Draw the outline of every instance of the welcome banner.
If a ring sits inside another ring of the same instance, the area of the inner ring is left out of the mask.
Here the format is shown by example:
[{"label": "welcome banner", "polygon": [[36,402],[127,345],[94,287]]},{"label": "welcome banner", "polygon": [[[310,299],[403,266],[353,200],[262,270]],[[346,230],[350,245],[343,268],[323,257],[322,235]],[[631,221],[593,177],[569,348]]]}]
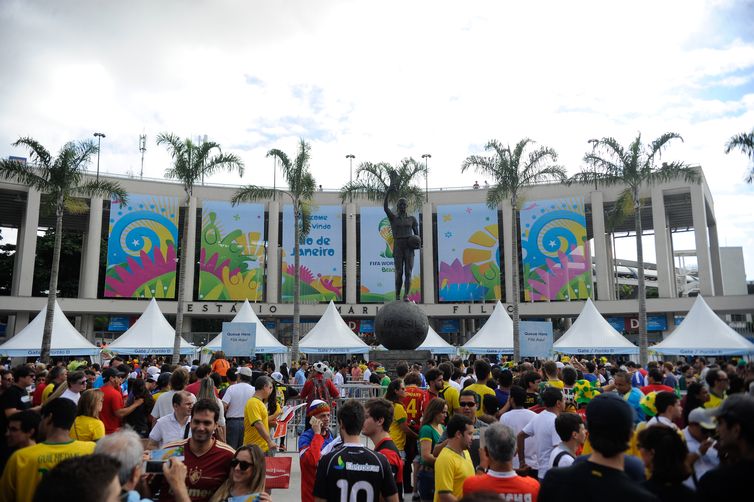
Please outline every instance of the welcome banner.
[{"label": "welcome banner", "polygon": [[579,197],[534,201],[525,205],[519,214],[520,219],[524,293],[526,301],[576,300],[590,298],[592,289],[591,270],[591,262],[587,239],[584,199]]},{"label": "welcome banner", "polygon": [[[393,237],[389,221],[382,207],[362,207],[360,211],[360,302],[365,303],[382,303],[395,300],[395,283],[393,255]],[[412,277],[408,295],[410,300],[419,303],[421,302],[421,250],[417,250],[414,255],[414,265],[412,271]],[[418,218],[418,212],[413,216]]]},{"label": "welcome banner", "polygon": [[489,301],[501,299],[500,249],[497,211],[489,208],[484,204],[438,205],[437,214],[438,289],[440,302]]},{"label": "welcome banner", "polygon": [[264,289],[264,261],[265,253],[264,230],[264,204],[240,204],[234,208],[228,201],[204,201],[202,211],[201,245],[200,249],[199,300],[239,300],[262,301]]},{"label": "welcome banner", "polygon": [[[343,261],[342,242],[342,205],[326,205],[314,208],[311,217],[311,231],[300,243],[300,279],[301,301],[307,303],[341,301],[343,296],[342,265]],[[294,221],[292,205],[285,205],[283,209],[283,260],[281,272],[281,296],[283,302],[292,302],[294,291]]]},{"label": "welcome banner", "polygon": [[104,297],[149,298],[175,298],[179,208],[178,198],[135,194],[129,194],[127,205],[116,199],[111,201],[108,238],[107,267],[104,292]]}]

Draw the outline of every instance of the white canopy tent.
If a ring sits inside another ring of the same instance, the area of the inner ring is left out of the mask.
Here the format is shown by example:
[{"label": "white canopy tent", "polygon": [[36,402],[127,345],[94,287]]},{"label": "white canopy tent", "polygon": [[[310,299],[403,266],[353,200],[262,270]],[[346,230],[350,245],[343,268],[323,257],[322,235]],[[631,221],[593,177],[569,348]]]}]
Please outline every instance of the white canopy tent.
[{"label": "white canopy tent", "polygon": [[[100,349],[91,343],[75,329],[66,317],[56,300],[54,309],[51,342],[51,356],[75,356],[82,355],[93,356],[98,354]],[[39,356],[41,352],[42,340],[47,308],[46,305],[30,323],[17,334],[0,346],[0,354],[15,357]]]},{"label": "white canopy tent", "polygon": [[565,354],[637,354],[640,350],[611,326],[599,312],[591,299],[587,299],[578,317],[571,326],[553,345],[553,350]]},{"label": "white canopy tent", "polygon": [[[434,354],[457,354],[458,349],[444,340],[430,325],[428,331],[427,335],[423,343],[414,350],[427,350]],[[388,350],[383,345],[378,345],[376,350],[384,351]]]},{"label": "white canopy tent", "polygon": [[484,325],[462,348],[470,353],[479,354],[513,354],[513,324],[502,303],[498,301],[493,312]]},{"label": "white canopy tent", "polygon": [[347,325],[338,312],[333,302],[331,301],[322,317],[312,329],[300,340],[299,349],[302,353],[313,354],[368,354],[370,347],[361,340]]},{"label": "white canopy tent", "polygon": [[[256,324],[256,353],[261,354],[273,354],[273,359],[278,369],[287,359],[288,348],[274,337],[266,328],[253,310],[247,299],[243,304],[231,322],[247,322]],[[222,349],[222,332],[204,346],[205,350],[213,352]],[[202,353],[202,359],[207,358],[207,360],[211,354]]]},{"label": "white canopy tent", "polygon": [[[162,313],[155,299],[152,298],[143,314],[129,329],[108,345],[107,349],[120,354],[168,355],[172,354],[175,334],[175,330],[166,319]],[[181,337],[180,344],[180,354],[195,354],[196,348]]]},{"label": "white canopy tent", "polygon": [[687,355],[711,355],[746,355],[754,353],[754,344],[729,327],[707,304],[701,296],[697,296],[696,300],[685,318],[666,339],[650,348],[654,352],[662,354]]}]

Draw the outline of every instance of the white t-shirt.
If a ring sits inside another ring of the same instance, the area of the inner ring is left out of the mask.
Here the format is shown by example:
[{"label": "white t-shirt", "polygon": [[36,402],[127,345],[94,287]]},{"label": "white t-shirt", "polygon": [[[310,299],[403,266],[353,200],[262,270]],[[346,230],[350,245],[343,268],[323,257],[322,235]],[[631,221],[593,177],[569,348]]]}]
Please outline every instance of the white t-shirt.
[{"label": "white t-shirt", "polygon": [[463,388],[461,383],[459,383],[451,379],[448,382],[449,385],[454,388],[460,392]]},{"label": "white t-shirt", "polygon": [[[522,408],[510,410],[502,415],[499,420],[499,422],[511,428],[516,436],[537,414],[528,409]],[[525,439],[525,458],[526,464],[533,467],[537,466],[536,442],[532,436]],[[513,468],[517,469],[520,467],[518,455],[514,453],[513,460]]]},{"label": "white t-shirt", "polygon": [[[706,472],[719,466],[719,461],[718,452],[713,445],[693,464],[693,469],[698,481]],[[689,453],[693,453],[700,454],[700,443],[689,433],[688,428],[684,428],[683,433]],[[696,487],[694,483],[693,476],[689,476],[683,483],[690,488],[696,490]]]},{"label": "white t-shirt", "polygon": [[78,404],[80,397],[80,393],[76,393],[71,391],[70,389],[66,389],[61,395],[62,396],[59,397],[68,399],[72,401],[76,404]]},{"label": "white t-shirt", "polygon": [[243,418],[245,406],[248,400],[254,395],[255,391],[254,387],[245,382],[239,382],[239,383],[229,386],[226,390],[222,400],[225,403],[229,404],[226,414],[226,418]]},{"label": "white t-shirt", "polygon": [[[158,442],[160,448],[167,443],[184,439],[184,435],[186,432],[186,426],[190,420],[187,419],[185,424],[180,424],[176,418],[174,413],[172,413],[159,419],[158,419],[149,435],[149,439]],[[191,435],[190,426],[187,433],[189,438]]]},{"label": "white t-shirt", "polygon": [[523,432],[528,435],[534,437],[536,443],[538,476],[540,480],[543,479],[549,467],[550,456],[553,449],[562,442],[555,429],[555,423],[556,415],[550,411],[544,410],[537,415],[524,427]]},{"label": "white t-shirt", "polygon": [[[574,457],[572,453],[566,448],[561,444],[552,451],[549,462],[549,468],[559,467],[566,467],[572,465],[574,461]],[[565,454],[561,455],[557,466],[554,465],[556,459],[561,453]]]},{"label": "white t-shirt", "polygon": [[159,419],[163,417],[175,413],[172,404],[172,398],[176,391],[170,390],[160,395],[156,401],[151,414],[155,419]]}]

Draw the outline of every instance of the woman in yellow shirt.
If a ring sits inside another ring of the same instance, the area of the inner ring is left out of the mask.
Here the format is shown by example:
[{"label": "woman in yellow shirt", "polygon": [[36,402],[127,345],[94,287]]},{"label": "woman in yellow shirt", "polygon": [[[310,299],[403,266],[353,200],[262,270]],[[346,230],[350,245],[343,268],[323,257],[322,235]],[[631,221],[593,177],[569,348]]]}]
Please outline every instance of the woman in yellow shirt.
[{"label": "woman in yellow shirt", "polygon": [[408,441],[417,441],[418,435],[409,426],[407,420],[407,413],[402,402],[406,397],[406,390],[405,385],[402,379],[395,379],[390,382],[387,387],[385,398],[393,403],[394,409],[393,420],[389,429],[389,433],[391,438],[400,452],[401,459],[405,459],[405,446]]},{"label": "woman in yellow shirt", "polygon": [[105,428],[103,423],[99,418],[99,414],[102,408],[103,404],[104,393],[98,389],[89,389],[82,394],[78,404],[77,416],[70,431],[71,438],[82,441],[96,441],[105,435]]}]

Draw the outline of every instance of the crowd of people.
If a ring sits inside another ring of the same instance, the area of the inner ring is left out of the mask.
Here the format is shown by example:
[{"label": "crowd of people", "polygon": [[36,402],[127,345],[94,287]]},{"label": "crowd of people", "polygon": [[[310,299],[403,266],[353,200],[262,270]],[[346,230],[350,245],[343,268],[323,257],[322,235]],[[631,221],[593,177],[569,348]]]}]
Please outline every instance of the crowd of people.
[{"label": "crowd of people", "polygon": [[[747,476],[754,470],[754,364],[743,359],[652,361],[644,368],[631,361],[593,357],[517,362],[482,358],[402,362],[389,370],[375,361],[296,361],[276,367],[273,362],[229,359],[218,351],[209,364],[183,361],[174,367],[158,357],[108,360],[105,366],[77,359],[53,364],[28,363],[0,370],[0,417],[0,501],[109,501],[272,501],[276,492],[266,487],[266,464],[287,445],[285,434],[295,440],[301,474],[301,501],[425,501],[440,502],[496,500],[529,501],[610,500],[715,500],[750,494]],[[301,423],[285,428],[280,440],[274,433],[286,406],[300,402],[305,418]]]}]

